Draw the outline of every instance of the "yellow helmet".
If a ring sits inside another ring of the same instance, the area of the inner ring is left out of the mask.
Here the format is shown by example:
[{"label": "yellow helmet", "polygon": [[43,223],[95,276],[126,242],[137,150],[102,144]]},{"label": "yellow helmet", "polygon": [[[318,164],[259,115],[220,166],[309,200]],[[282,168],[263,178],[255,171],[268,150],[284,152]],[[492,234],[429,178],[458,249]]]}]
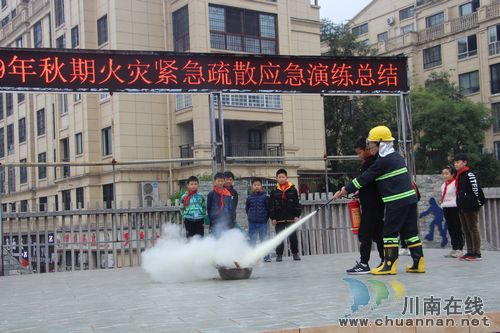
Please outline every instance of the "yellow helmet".
[{"label": "yellow helmet", "polygon": [[389,128],[385,126],[376,126],[370,130],[367,141],[372,141],[378,142],[383,141],[392,141],[396,140],[392,137],[392,134]]}]

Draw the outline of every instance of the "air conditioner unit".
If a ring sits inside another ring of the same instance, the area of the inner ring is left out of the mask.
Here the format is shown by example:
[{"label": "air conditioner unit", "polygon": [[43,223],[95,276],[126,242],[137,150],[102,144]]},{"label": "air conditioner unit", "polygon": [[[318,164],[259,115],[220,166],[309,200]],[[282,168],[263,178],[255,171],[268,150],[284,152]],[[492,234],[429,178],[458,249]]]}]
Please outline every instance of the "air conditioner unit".
[{"label": "air conditioner unit", "polygon": [[387,24],[391,26],[395,23],[395,18],[392,16],[391,16],[387,18]]},{"label": "air conditioner unit", "polygon": [[159,205],[160,203],[159,190],[159,183],[156,181],[151,181],[149,182],[141,182],[141,187],[140,191],[141,195],[141,203],[142,207],[154,207]]}]

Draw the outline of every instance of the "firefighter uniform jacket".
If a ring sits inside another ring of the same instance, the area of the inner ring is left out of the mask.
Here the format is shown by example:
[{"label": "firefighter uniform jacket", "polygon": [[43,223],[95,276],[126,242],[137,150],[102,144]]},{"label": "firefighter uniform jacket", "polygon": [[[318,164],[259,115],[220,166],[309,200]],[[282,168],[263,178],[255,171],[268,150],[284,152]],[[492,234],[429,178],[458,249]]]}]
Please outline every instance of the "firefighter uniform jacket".
[{"label": "firefighter uniform jacket", "polygon": [[382,197],[382,200],[387,207],[396,208],[412,204],[417,202],[417,198],[416,193],[412,185],[410,176],[404,160],[396,151],[383,157],[379,156],[371,166],[364,172],[350,183],[346,185],[346,189],[350,194],[375,181]]}]

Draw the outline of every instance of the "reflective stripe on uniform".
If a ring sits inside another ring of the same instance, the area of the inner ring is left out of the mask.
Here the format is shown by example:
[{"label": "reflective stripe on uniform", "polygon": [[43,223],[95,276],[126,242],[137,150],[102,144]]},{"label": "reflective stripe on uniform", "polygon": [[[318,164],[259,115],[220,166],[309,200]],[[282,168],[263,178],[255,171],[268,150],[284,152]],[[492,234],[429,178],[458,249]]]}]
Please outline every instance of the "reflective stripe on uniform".
[{"label": "reflective stripe on uniform", "polygon": [[390,202],[402,199],[416,194],[415,190],[413,189],[409,190],[409,191],[390,196],[384,197],[382,199],[384,203]]},{"label": "reflective stripe on uniform", "polygon": [[383,180],[389,178],[409,172],[408,171],[408,170],[405,166],[404,168],[398,169],[383,175],[375,179],[377,181]]},{"label": "reflective stripe on uniform", "polygon": [[420,240],[418,236],[416,236],[406,239],[407,244],[408,243],[412,243],[419,242]]},{"label": "reflective stripe on uniform", "polygon": [[358,181],[356,178],[352,181],[353,184],[358,190],[362,188],[362,186]]},{"label": "reflective stripe on uniform", "polygon": [[394,238],[383,238],[383,242],[386,243],[396,243],[397,245],[398,241],[398,238],[396,237]]}]

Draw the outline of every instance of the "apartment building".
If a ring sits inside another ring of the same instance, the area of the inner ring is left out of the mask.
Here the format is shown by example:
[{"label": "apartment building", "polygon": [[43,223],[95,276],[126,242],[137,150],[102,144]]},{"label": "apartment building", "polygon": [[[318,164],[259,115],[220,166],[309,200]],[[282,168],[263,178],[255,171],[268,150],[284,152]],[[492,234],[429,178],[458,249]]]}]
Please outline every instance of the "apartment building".
[{"label": "apartment building", "polygon": [[[188,52],[276,54],[283,55],[320,55],[319,6],[309,0],[274,1],[270,0],[1,0],[0,17],[0,47],[141,50]],[[192,157],[211,158],[211,135],[209,117],[209,100],[207,94],[59,94],[7,93],[0,93],[0,163],[29,162],[77,162],[81,163],[137,161]],[[113,173],[112,166],[4,167],[0,169],[1,198],[4,209],[23,211],[35,208],[65,210],[97,203],[110,207],[113,200],[134,206],[156,205],[166,201],[179,187],[179,183],[191,175],[211,175],[211,161],[171,164],[117,165]],[[320,96],[301,96],[254,94],[223,94],[226,156],[283,156],[288,157],[323,156],[325,149],[323,104]],[[295,182],[303,174],[311,174],[325,167],[322,161],[289,161],[283,162],[235,161],[227,166],[238,177],[273,177],[276,168],[286,167]]]},{"label": "apartment building", "polygon": [[362,40],[379,50],[380,55],[405,54],[408,58],[410,82],[411,86],[422,85],[431,72],[449,71],[452,79],[467,97],[474,101],[482,103],[492,110],[493,126],[485,132],[484,152],[495,153],[496,158],[500,160],[500,2],[495,0],[374,0],[352,19],[352,31]]}]

